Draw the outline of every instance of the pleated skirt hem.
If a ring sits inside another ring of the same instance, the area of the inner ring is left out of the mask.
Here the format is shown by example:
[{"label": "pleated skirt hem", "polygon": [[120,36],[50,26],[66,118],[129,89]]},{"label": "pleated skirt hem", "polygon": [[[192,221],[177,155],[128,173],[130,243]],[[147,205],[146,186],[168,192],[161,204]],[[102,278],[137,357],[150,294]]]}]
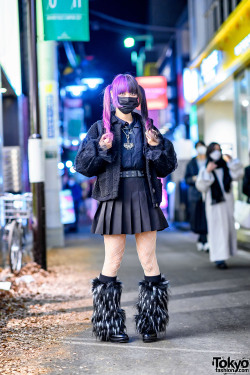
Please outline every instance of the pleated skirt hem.
[{"label": "pleated skirt hem", "polygon": [[151,231],[161,231],[168,227],[167,221],[160,207],[153,207],[151,200],[148,184],[146,179],[141,177],[133,177],[129,178],[121,178],[118,197],[114,200],[100,202],[94,217],[92,225],[91,232],[97,234],[133,234]]}]

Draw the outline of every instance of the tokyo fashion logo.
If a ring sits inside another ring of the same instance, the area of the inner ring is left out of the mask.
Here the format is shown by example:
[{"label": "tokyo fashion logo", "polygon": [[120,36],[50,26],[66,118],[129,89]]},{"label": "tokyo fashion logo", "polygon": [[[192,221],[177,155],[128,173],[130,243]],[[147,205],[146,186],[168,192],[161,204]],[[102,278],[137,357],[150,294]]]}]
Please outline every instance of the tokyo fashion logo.
[{"label": "tokyo fashion logo", "polygon": [[232,359],[229,357],[226,358],[222,357],[213,357],[212,365],[215,367],[215,371],[218,372],[226,374],[235,373],[249,373],[249,367],[250,363],[249,359],[243,358],[239,360]]}]

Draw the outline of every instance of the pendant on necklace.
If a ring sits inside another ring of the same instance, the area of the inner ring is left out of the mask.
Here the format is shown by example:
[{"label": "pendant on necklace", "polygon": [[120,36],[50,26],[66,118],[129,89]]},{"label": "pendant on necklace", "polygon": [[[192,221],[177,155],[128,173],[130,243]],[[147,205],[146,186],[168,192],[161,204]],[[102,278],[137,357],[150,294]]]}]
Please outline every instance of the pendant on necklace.
[{"label": "pendant on necklace", "polygon": [[128,150],[132,149],[134,146],[135,145],[131,142],[127,142],[122,145]]}]

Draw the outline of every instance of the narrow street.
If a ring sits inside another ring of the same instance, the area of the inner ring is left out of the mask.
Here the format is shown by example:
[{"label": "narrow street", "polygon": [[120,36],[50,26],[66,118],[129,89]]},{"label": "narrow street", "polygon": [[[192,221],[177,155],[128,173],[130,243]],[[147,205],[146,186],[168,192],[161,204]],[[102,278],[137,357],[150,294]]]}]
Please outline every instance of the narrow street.
[{"label": "narrow street", "polygon": [[[207,253],[197,252],[195,245],[195,236],[187,232],[179,232],[169,229],[158,234],[158,257],[161,271],[171,282],[171,295],[169,307],[170,313],[170,323],[165,337],[161,338],[158,342],[150,344],[144,344],[135,330],[133,317],[137,295],[138,281],[144,276],[135,249],[135,242],[133,236],[127,236],[127,241],[125,255],[118,275],[120,280],[124,283],[124,291],[122,297],[122,307],[126,310],[127,318],[127,330],[131,341],[127,344],[116,344],[99,342],[92,336],[90,323],[83,324],[83,329],[77,333],[62,339],[58,338],[58,342],[63,348],[68,357],[50,361],[49,369],[53,375],[63,374],[74,375],[85,373],[94,374],[136,374],[140,375],[157,374],[216,374],[216,368],[212,365],[213,357],[221,357],[227,359],[239,360],[250,357],[250,344],[249,335],[250,321],[249,316],[250,294],[250,254],[241,250],[236,257],[228,261],[229,270],[218,270],[209,262]],[[87,269],[101,270],[104,252],[102,237],[85,234],[84,239],[79,235],[70,235],[67,239],[67,246],[66,251],[75,246],[83,246],[83,252],[89,253]],[[78,311],[92,311],[91,296],[89,292],[89,306],[84,307],[78,306]]]}]

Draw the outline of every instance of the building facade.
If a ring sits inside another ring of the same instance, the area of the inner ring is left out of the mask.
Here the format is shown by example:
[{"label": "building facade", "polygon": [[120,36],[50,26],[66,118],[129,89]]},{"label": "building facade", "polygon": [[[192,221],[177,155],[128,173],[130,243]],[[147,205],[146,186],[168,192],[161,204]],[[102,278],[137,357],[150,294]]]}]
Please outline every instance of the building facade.
[{"label": "building facade", "polygon": [[[207,144],[213,141],[220,144],[224,154],[228,154],[235,158],[239,158],[245,167],[250,164],[250,41],[250,0],[245,0],[189,0],[190,51],[190,62],[183,74],[185,99],[190,103],[190,128],[197,128],[199,136]],[[236,223],[238,239],[243,246],[248,246],[250,239],[250,231],[241,227]],[[247,200],[242,191],[242,181],[234,185],[235,199]]]},{"label": "building facade", "polygon": [[207,143],[215,141],[222,145],[223,152],[239,158],[245,166],[249,164],[250,133],[250,14],[250,2],[246,0],[237,1],[231,0],[212,1],[208,0],[189,0],[190,48],[190,65],[184,72],[184,92],[186,100],[191,104],[192,112],[196,112],[195,118],[198,124],[199,135]]}]

